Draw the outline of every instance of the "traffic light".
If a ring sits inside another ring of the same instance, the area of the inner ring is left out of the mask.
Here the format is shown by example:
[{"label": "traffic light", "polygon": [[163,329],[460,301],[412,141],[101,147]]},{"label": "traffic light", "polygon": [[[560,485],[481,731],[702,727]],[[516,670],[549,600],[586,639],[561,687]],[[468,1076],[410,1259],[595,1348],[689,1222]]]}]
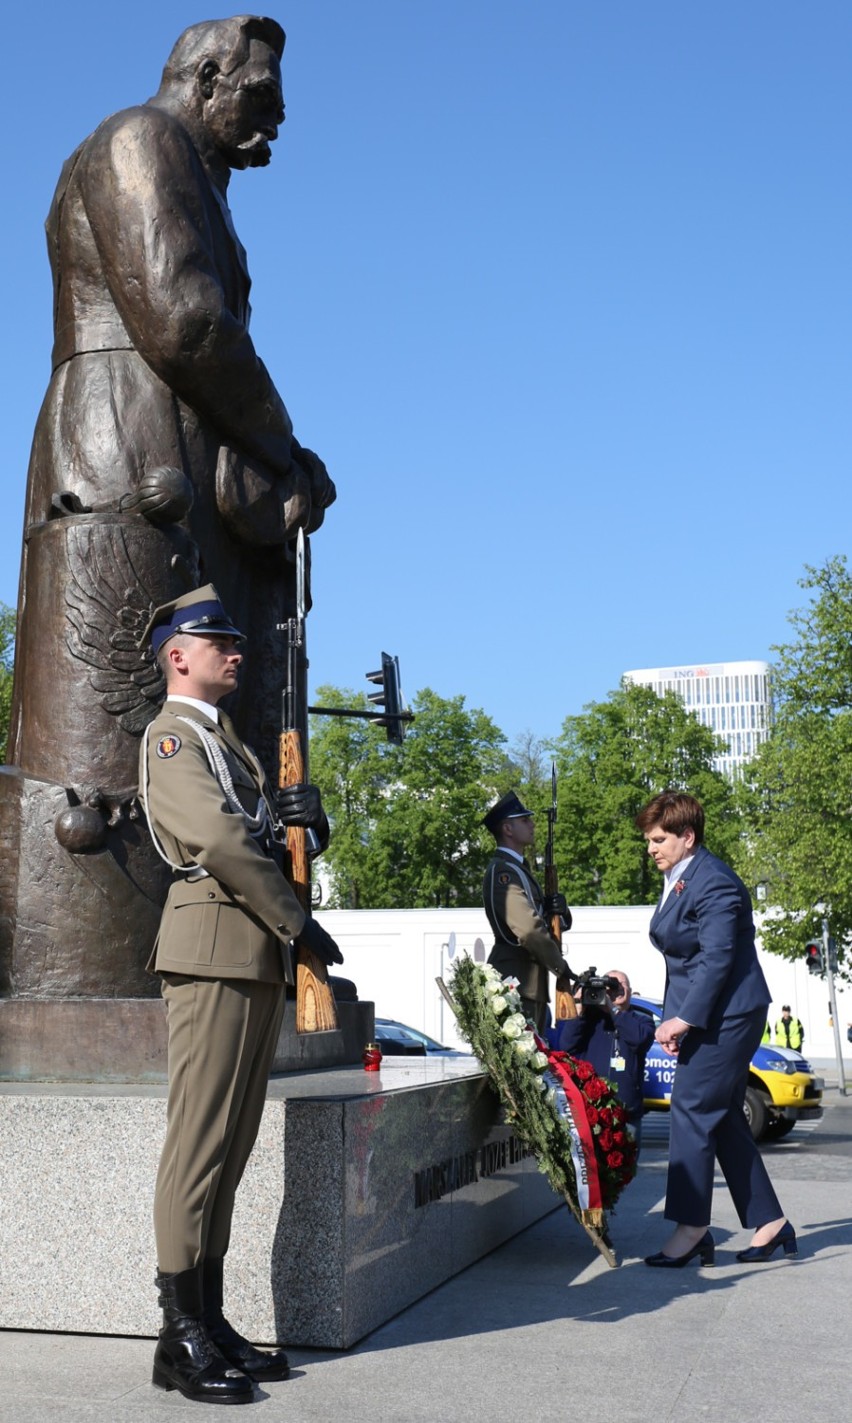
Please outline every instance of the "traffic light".
[{"label": "traffic light", "polygon": [[810,973],[822,975],[824,971],[823,954],[821,942],[815,941],[809,941],[805,947],[807,966]]},{"label": "traffic light", "polygon": [[382,665],[380,670],[366,674],[369,682],[380,684],[383,690],[368,695],[368,701],[384,708],[386,715],[376,718],[377,724],[385,726],[388,741],[397,745],[402,745],[404,739],[407,722],[413,718],[404,706],[400,683],[399,659],[382,651]]}]

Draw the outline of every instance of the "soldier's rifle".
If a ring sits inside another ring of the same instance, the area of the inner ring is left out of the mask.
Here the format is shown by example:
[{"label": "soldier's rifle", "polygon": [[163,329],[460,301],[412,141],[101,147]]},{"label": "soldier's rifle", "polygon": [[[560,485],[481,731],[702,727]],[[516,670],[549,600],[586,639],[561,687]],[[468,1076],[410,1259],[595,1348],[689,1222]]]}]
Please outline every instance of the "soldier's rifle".
[{"label": "soldier's rifle", "polygon": [[[306,613],[305,545],[303,531],[299,528],[296,551],[296,614],[283,625],[286,636],[286,668],[282,699],[282,728],[279,740],[279,789],[304,782],[306,773],[299,708],[305,701],[306,666],[304,629]],[[308,949],[296,945],[296,1029],[298,1033],[332,1031],[338,1027],[338,1015],[326,965]],[[306,915],[311,913],[310,861],[307,838],[314,834],[303,827],[290,825],[286,827],[286,875]]]}]

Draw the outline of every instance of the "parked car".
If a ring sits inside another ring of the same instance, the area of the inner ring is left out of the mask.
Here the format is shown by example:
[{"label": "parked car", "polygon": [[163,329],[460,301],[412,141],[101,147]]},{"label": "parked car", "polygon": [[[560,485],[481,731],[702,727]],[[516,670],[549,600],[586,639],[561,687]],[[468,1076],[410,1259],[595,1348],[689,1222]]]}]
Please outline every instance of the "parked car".
[{"label": "parked car", "polygon": [[[744,1109],[755,1141],[779,1139],[788,1134],[798,1121],[821,1117],[824,1080],[815,1076],[811,1065],[801,1053],[791,1049],[761,1044],[753,1055],[745,1094]],[[655,1042],[647,1054],[645,1072],[645,1109],[662,1110],[669,1109],[677,1059]],[[653,1016],[656,1026],[662,1021],[662,1005],[659,1001],[634,995],[630,1006]]]},{"label": "parked car", "polygon": [[436,1055],[451,1056],[469,1056],[470,1054],[444,1046],[428,1035],[398,1021],[381,1018],[375,1018],[375,1039],[385,1055],[428,1056]]}]

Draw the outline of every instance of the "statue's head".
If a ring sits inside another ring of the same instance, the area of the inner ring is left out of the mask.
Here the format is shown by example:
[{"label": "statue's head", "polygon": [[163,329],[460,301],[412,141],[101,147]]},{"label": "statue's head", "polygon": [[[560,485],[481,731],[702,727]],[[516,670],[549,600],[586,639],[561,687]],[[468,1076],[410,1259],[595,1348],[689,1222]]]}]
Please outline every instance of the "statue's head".
[{"label": "statue's head", "polygon": [[275,20],[254,16],[239,16],[228,19],[203,22],[186,29],[177,41],[166,63],[157,99],[179,103],[228,167],[237,169],[268,164],[271,158],[270,145],[277,137],[279,126],[284,120],[280,64],[286,34]]}]

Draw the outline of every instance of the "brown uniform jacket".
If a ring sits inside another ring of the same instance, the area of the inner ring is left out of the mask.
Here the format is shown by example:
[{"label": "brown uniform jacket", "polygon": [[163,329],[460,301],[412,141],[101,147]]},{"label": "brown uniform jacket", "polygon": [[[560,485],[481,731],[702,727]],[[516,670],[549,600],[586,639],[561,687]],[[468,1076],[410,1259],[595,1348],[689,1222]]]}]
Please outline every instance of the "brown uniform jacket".
[{"label": "brown uniform jacket", "polygon": [[558,946],[548,931],[542,912],[542,891],[528,867],[498,847],[486,870],[483,886],[484,906],[495,937],[495,943],[487,961],[503,975],[518,978],[521,997],[545,1003],[549,996],[548,973],[558,976],[569,971]]},{"label": "brown uniform jacket", "polygon": [[[260,762],[237,736],[227,717],[219,726],[195,706],[169,700],[147,731],[147,777],[144,752],[140,753],[140,790],[156,840],[171,862],[189,869],[189,876],[177,873],[168,894],[155,947],[148,968],[203,977],[294,982],[289,941],[301,931],[305,915],[283,873],[249,832],[243,815],[230,810],[197,731],[180,718],[184,716],[211,729],[222,750],[238,801],[254,816],[260,794],[271,797]],[[206,875],[194,875],[191,866],[206,871]]]}]

